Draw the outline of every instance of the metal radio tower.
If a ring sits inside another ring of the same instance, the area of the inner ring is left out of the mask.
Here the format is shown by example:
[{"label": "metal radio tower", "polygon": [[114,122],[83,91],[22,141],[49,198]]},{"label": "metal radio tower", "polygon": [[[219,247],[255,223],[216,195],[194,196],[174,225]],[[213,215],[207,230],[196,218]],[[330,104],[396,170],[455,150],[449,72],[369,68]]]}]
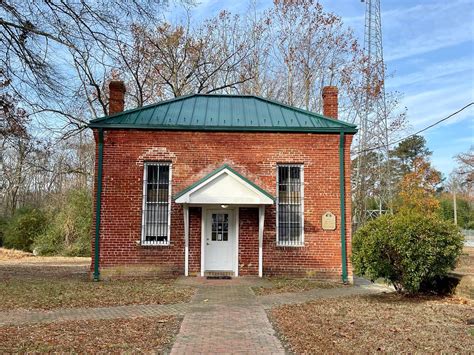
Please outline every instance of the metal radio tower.
[{"label": "metal radio tower", "polygon": [[382,31],[380,4],[380,0],[360,0],[366,4],[365,19],[364,46],[365,61],[364,76],[364,89],[363,106],[360,111],[360,131],[358,151],[356,182],[357,189],[355,205],[355,222],[359,225],[363,224],[366,220],[382,214],[391,209],[391,196],[388,124],[385,90],[385,66],[383,56]]}]

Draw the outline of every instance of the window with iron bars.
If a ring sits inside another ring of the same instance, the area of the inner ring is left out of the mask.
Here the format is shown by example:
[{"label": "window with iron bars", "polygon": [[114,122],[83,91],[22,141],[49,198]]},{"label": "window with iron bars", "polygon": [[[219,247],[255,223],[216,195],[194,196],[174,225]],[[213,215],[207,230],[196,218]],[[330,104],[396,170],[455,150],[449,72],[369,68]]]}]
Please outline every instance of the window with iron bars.
[{"label": "window with iron bars", "polygon": [[141,245],[169,245],[170,239],[171,193],[170,183],[171,179],[171,163],[150,163],[144,165],[143,205],[142,218],[142,232]]},{"label": "window with iron bars", "polygon": [[304,246],[304,214],[303,165],[299,164],[278,165],[277,178],[277,246]]}]

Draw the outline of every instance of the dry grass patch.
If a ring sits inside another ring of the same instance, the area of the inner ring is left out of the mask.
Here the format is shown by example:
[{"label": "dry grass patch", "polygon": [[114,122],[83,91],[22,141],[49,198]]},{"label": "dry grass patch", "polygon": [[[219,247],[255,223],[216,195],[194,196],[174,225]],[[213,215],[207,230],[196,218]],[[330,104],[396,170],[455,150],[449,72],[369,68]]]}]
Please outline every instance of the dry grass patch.
[{"label": "dry grass patch", "polygon": [[435,353],[439,352],[458,353],[474,353],[474,334],[472,326],[467,325],[467,321],[474,316],[473,304],[461,299],[428,297],[418,298],[408,298],[395,294],[378,295],[316,300],[305,304],[282,306],[269,311],[270,318],[283,341],[293,353],[372,353],[378,351],[393,353]]},{"label": "dry grass patch", "polygon": [[1,282],[0,287],[0,293],[2,297],[0,304],[0,311],[15,309],[41,309],[48,310],[56,308],[95,307],[141,304],[167,304],[188,302],[194,293],[194,289],[187,287],[176,287],[170,281],[162,280],[123,280],[98,282],[74,280],[19,280],[12,279]]},{"label": "dry grass patch", "polygon": [[33,254],[31,253],[18,250],[2,248],[0,246],[0,261],[13,260],[28,258],[29,257],[33,257]]},{"label": "dry grass patch", "polygon": [[188,302],[194,293],[194,288],[175,286],[173,278],[163,279],[133,279],[110,281],[92,282],[88,275],[89,263],[75,258],[66,258],[62,261],[50,261],[31,263],[29,257],[23,262],[0,263],[0,311],[15,309],[39,309],[48,310],[56,308],[93,307],[141,304],[166,304]]},{"label": "dry grass patch", "polygon": [[166,317],[105,320],[75,321],[58,323],[0,327],[0,353],[35,353],[39,352],[56,353],[121,353],[125,352],[132,353],[163,353],[169,350],[179,330],[180,321],[177,317],[168,316]]},{"label": "dry grass patch", "polygon": [[309,279],[299,278],[292,279],[288,278],[270,278],[267,280],[271,282],[270,286],[260,286],[252,287],[254,293],[258,296],[272,294],[301,292],[306,291],[317,288],[320,289],[329,289],[333,288],[344,287],[344,285],[339,283],[326,281],[318,281]]}]

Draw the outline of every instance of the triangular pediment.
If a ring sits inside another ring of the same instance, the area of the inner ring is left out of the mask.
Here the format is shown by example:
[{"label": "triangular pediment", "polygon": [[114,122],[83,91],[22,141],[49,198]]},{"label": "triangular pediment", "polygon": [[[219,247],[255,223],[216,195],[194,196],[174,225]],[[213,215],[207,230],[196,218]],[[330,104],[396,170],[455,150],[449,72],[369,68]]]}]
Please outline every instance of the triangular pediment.
[{"label": "triangular pediment", "polygon": [[176,203],[199,204],[216,204],[239,205],[267,205],[275,203],[273,197],[267,192],[228,166],[224,165],[196,183],[187,188],[178,194],[175,199]]}]

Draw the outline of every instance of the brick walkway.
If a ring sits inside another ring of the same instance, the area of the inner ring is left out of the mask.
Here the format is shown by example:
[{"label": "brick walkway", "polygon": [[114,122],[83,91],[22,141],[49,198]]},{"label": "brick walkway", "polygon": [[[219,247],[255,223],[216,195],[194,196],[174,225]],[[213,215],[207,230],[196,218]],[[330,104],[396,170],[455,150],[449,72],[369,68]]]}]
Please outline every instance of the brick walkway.
[{"label": "brick walkway", "polygon": [[92,308],[82,308],[58,309],[49,311],[31,310],[22,310],[16,311],[0,312],[0,326],[9,325],[20,325],[32,323],[45,323],[82,320],[116,319],[121,318],[149,317],[153,317],[165,315],[185,315],[191,304],[181,303],[182,304],[160,305],[138,305]]},{"label": "brick walkway", "polygon": [[199,306],[191,309],[186,315],[182,323],[180,331],[170,354],[183,354],[236,353],[243,354],[247,353],[270,354],[284,354],[284,349],[274,332],[264,309],[248,286],[219,286],[208,286],[199,288],[192,304]]},{"label": "brick walkway", "polygon": [[182,278],[177,284],[196,286],[198,290],[191,303],[164,305],[136,305],[112,307],[59,309],[48,311],[23,310],[0,312],[0,325],[20,325],[32,323],[43,323],[82,320],[112,319],[174,315],[184,316],[180,331],[172,350],[171,354],[198,353],[241,353],[283,354],[284,350],[267,317],[265,310],[283,304],[303,303],[314,299],[328,297],[339,297],[390,291],[387,287],[365,284],[352,287],[328,289],[315,289],[300,293],[276,294],[256,297],[249,286],[264,285],[266,280],[241,278],[230,280],[207,280],[199,278]]}]

